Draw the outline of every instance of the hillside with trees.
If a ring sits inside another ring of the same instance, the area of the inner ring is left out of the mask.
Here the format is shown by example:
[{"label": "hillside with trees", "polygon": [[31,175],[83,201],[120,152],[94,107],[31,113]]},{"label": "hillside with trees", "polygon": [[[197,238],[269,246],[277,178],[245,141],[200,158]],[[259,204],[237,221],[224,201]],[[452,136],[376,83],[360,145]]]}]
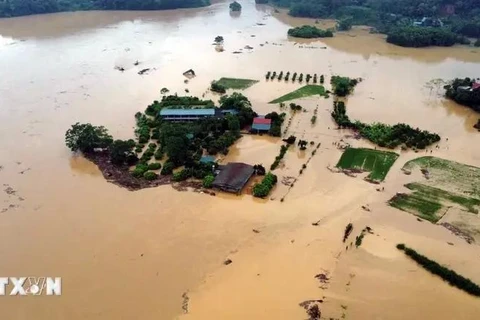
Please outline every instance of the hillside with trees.
[{"label": "hillside with trees", "polygon": [[0,17],[9,17],[58,12],[67,11],[90,10],[160,10],[184,8],[190,8],[206,6],[210,4],[209,0],[121,0],[33,0],[0,0]]},{"label": "hillside with trees", "polygon": [[[436,43],[447,43],[444,38],[448,37],[447,32],[452,32],[460,36],[475,38],[480,38],[480,6],[478,0],[378,0],[374,1],[364,0],[344,0],[340,1],[326,0],[271,0],[270,3],[282,7],[289,8],[289,15],[297,17],[322,18],[334,18],[341,21],[348,21],[341,26],[348,30],[350,25],[369,25],[375,27],[380,33],[388,33],[397,28],[413,26],[415,21],[420,21],[426,17],[426,22],[416,28],[421,30],[439,24],[438,29],[444,30],[445,32],[433,33],[426,31],[430,35],[426,38],[434,38]],[[417,38],[422,36],[413,33],[411,34]]]}]

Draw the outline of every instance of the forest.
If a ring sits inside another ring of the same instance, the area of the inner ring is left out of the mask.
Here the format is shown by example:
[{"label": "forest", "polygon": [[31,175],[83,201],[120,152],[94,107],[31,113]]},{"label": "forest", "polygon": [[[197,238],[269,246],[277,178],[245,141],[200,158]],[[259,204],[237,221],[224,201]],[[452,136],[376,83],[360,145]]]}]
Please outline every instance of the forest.
[{"label": "forest", "polygon": [[388,32],[386,41],[390,43],[405,47],[415,47],[438,46],[443,46],[448,47],[458,43],[461,44],[469,44],[469,40],[464,37],[442,28],[422,27],[408,26],[410,27],[401,27],[393,29]]},{"label": "forest", "polygon": [[0,17],[10,17],[37,14],[49,13],[67,11],[90,10],[161,10],[183,8],[189,8],[206,6],[210,4],[210,0],[74,0],[0,0]]},{"label": "forest", "polygon": [[420,20],[424,17],[440,18],[444,25],[444,29],[463,36],[475,38],[480,38],[480,6],[478,0],[378,0],[374,1],[364,0],[271,0],[270,3],[282,7],[288,7],[290,15],[298,17],[321,18],[334,18],[340,20],[348,19],[353,25],[369,25],[375,27],[380,33],[387,33],[391,30],[400,27],[412,26],[414,21]]}]

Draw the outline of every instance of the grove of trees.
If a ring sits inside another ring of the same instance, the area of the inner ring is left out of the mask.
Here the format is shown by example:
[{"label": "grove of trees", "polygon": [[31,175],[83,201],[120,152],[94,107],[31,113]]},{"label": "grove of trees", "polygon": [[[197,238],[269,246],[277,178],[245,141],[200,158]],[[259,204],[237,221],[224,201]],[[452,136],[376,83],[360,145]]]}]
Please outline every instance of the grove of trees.
[{"label": "grove of trees", "polygon": [[[467,77],[463,79],[455,78],[450,84],[445,86],[445,93],[446,97],[455,101],[460,104],[467,106],[479,112],[480,112],[480,88],[473,90],[472,86],[475,80]],[[470,88],[465,90],[461,88],[463,87]]]},{"label": "grove of trees", "polygon": [[199,7],[210,5],[210,0],[121,0],[34,0],[0,0],[0,17],[9,17],[66,11],[89,10],[158,10]]},{"label": "grove of trees", "polygon": [[447,29],[442,28],[409,26],[407,27],[400,27],[390,30],[387,34],[387,42],[405,47],[416,47],[439,46],[452,46],[457,43],[465,44],[470,42],[462,36],[456,34]]},{"label": "grove of trees", "polygon": [[304,25],[304,26],[292,28],[288,30],[288,35],[293,37],[304,38],[316,38],[333,37],[333,32],[330,30],[323,30],[313,26]]}]

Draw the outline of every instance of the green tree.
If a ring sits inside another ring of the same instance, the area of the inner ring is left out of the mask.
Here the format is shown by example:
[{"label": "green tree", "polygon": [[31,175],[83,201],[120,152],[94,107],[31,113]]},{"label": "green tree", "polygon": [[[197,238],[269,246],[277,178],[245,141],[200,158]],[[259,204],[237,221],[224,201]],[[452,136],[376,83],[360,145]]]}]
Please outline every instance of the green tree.
[{"label": "green tree", "polygon": [[341,31],[347,31],[351,29],[353,24],[353,22],[352,18],[345,18],[338,21],[337,25],[337,29]]},{"label": "green tree", "polygon": [[85,124],[75,123],[71,128],[66,131],[65,138],[66,146],[73,151],[80,151],[86,153],[93,152],[97,148],[107,148],[113,141],[112,136],[108,132],[106,128],[102,126],[94,126],[89,123]]},{"label": "green tree", "polygon": [[187,144],[185,140],[185,138],[177,136],[171,136],[166,139],[165,149],[169,159],[169,161],[173,162],[173,163],[178,165],[183,164],[186,158],[187,152]]},{"label": "green tree", "polygon": [[230,10],[233,11],[241,11],[242,7],[237,1],[232,2],[229,6]]},{"label": "green tree", "polygon": [[228,124],[228,128],[230,131],[237,132],[240,130],[240,123],[238,117],[234,115],[230,114],[229,113],[226,117]]},{"label": "green tree", "polygon": [[204,178],[202,183],[204,188],[211,188],[215,179],[216,178],[212,175],[206,175],[208,176],[204,176],[206,177]]},{"label": "green tree", "polygon": [[138,160],[138,158],[133,151],[133,149],[135,146],[135,141],[131,139],[127,141],[123,140],[115,140],[111,145],[109,149],[110,151],[110,159],[113,164],[118,166],[126,164],[131,165],[135,164]]}]

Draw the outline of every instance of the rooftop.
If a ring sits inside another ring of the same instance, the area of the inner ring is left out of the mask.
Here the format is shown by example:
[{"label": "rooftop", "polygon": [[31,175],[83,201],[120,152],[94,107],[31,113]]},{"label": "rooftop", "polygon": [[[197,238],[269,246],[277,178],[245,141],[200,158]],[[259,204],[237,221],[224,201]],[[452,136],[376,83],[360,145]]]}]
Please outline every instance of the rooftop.
[{"label": "rooftop", "polygon": [[179,115],[186,116],[213,116],[215,115],[215,111],[214,107],[209,109],[164,109],[160,110],[160,116],[175,116]]},{"label": "rooftop", "polygon": [[270,125],[271,123],[271,119],[269,119],[262,117],[257,117],[253,119],[253,124],[266,124]]},{"label": "rooftop", "polygon": [[243,163],[235,162],[231,162],[224,166],[219,167],[220,173],[216,176],[214,181],[213,186],[222,190],[230,192],[240,192],[253,174],[254,170],[253,166]]},{"label": "rooftop", "polygon": [[271,127],[271,124],[260,124],[254,123],[251,128],[254,130],[267,131],[269,131]]}]

